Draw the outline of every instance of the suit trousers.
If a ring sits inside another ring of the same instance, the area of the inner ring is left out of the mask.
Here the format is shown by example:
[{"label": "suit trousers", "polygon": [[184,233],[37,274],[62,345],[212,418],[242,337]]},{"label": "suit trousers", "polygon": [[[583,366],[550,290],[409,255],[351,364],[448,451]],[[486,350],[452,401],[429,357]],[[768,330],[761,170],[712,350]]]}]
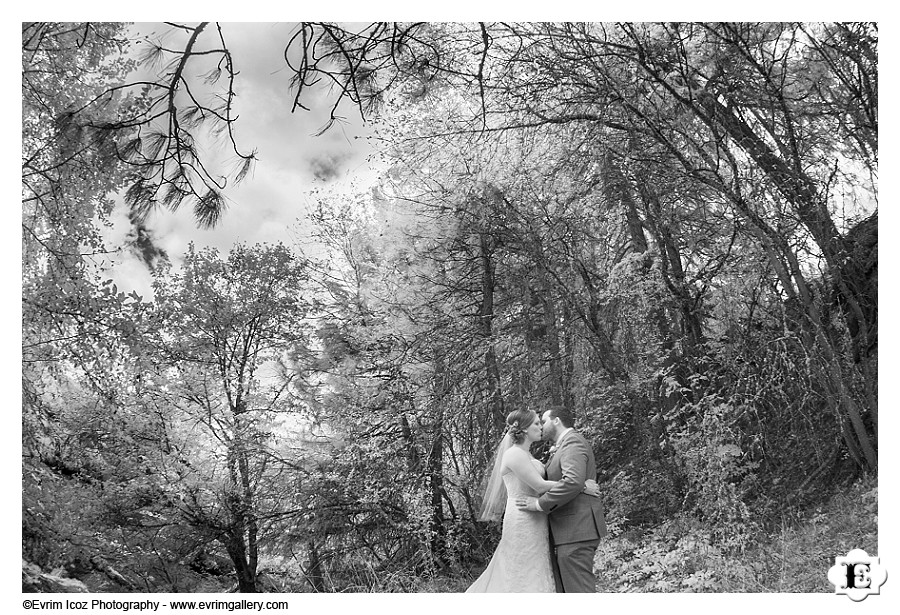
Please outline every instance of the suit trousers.
[{"label": "suit trousers", "polygon": [[597,580],[593,572],[593,564],[595,553],[600,541],[599,538],[591,540],[554,546],[553,570],[557,589],[557,593],[595,593]]}]

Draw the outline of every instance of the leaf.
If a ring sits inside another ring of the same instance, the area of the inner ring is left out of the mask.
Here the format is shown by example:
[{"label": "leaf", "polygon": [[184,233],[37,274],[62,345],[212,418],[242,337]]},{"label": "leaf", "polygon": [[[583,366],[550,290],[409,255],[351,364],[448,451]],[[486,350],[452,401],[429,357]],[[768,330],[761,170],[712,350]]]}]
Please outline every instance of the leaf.
[{"label": "leaf", "polygon": [[720,445],[717,451],[719,457],[723,458],[729,456],[733,456],[740,457],[743,453],[741,449],[737,446],[733,444]]}]

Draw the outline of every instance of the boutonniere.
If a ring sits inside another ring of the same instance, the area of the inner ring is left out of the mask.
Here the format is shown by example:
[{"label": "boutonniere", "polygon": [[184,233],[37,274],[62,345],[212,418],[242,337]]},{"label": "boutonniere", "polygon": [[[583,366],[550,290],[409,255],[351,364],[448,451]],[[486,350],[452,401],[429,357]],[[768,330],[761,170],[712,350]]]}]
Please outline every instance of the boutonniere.
[{"label": "boutonniere", "polygon": [[557,445],[552,445],[547,451],[544,457],[544,463],[547,463],[553,456],[557,450]]}]

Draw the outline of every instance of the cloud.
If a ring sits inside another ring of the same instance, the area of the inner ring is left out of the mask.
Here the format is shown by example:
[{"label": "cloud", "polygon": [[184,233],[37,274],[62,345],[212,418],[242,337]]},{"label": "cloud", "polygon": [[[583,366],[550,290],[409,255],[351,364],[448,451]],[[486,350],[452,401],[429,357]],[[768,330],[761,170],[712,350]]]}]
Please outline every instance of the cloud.
[{"label": "cloud", "polygon": [[[317,199],[315,189],[327,184],[330,191],[352,192],[373,181],[377,174],[366,160],[373,148],[366,137],[372,132],[371,126],[365,126],[352,106],[343,106],[335,112],[343,118],[322,135],[315,136],[328,121],[334,101],[328,87],[319,87],[308,91],[304,100],[310,111],[292,110],[294,92],[289,87],[291,73],[284,60],[284,47],[294,28],[289,24],[227,23],[222,25],[226,42],[233,55],[236,71],[234,109],[238,118],[233,127],[240,150],[245,153],[256,149],[258,160],[252,173],[239,185],[229,184],[223,192],[228,207],[214,229],[198,229],[188,202],[175,213],[159,207],[141,230],[145,234],[128,237],[128,233],[135,231],[127,219],[127,209],[119,209],[115,231],[109,238],[111,245],[120,246],[136,239],[152,239],[152,244],[143,243],[139,254],[125,250],[109,272],[121,288],[135,288],[142,294],[149,290],[150,275],[141,259],[154,259],[156,249],[167,254],[175,266],[179,265],[190,241],[199,246],[212,246],[225,255],[235,243],[277,242],[298,243],[305,250],[315,250],[308,237],[296,235],[297,225],[304,226],[307,199]],[[218,174],[234,168],[235,156],[226,138],[212,139],[200,130],[197,137],[206,163]],[[141,24],[140,30],[164,32],[170,28],[161,24]]]},{"label": "cloud", "polygon": [[353,151],[346,151],[339,152],[331,152],[320,155],[312,159],[309,166],[312,173],[315,179],[324,182],[328,182],[340,176],[344,167],[344,163],[353,157]]}]

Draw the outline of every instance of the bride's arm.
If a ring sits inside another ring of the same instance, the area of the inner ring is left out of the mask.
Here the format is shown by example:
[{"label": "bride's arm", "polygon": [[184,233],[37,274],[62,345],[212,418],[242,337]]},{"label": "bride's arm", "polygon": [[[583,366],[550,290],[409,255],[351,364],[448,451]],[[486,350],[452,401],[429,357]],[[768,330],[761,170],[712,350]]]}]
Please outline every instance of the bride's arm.
[{"label": "bride's arm", "polygon": [[518,447],[512,447],[504,453],[504,458],[503,463],[507,467],[514,473],[516,477],[538,493],[543,494],[558,484],[558,482],[545,480],[536,469],[533,463],[533,458],[529,453]]}]

